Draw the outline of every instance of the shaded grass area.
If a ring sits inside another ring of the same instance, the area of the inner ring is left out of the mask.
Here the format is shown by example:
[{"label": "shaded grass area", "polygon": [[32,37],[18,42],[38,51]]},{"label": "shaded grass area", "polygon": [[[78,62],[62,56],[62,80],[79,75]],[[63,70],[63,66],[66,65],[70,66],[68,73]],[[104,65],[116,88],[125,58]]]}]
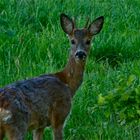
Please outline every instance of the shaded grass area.
[{"label": "shaded grass area", "polygon": [[[129,1],[131,0],[79,0],[68,0],[66,1],[62,0],[58,1],[56,0],[52,1],[44,0],[1,0],[0,3],[0,85],[1,87],[12,82],[22,79],[28,78],[39,75],[43,73],[49,73],[57,71],[63,68],[67,60],[69,47],[68,41],[60,26],[59,19],[59,15],[63,12],[75,18],[78,26],[81,27],[85,24],[87,17],[90,17],[91,21],[96,17],[101,15],[105,16],[105,23],[102,32],[95,38],[86,67],[83,85],[81,87],[74,98],[72,111],[65,127],[65,139],[70,140],[76,140],[74,139],[83,140],[103,139],[112,140],[120,139],[127,140],[136,140],[139,138],[140,130],[139,124],[129,124],[121,125],[111,116],[108,120],[103,116],[105,109],[101,111],[99,110],[95,112],[95,105],[97,105],[98,95],[100,94],[107,95],[109,91],[114,89],[121,77],[127,82],[127,77],[132,74],[139,78],[140,76],[140,9],[140,4],[139,0]],[[44,135],[44,139],[52,139],[51,129],[46,128]],[[32,135],[28,134],[27,139],[31,139]]]}]

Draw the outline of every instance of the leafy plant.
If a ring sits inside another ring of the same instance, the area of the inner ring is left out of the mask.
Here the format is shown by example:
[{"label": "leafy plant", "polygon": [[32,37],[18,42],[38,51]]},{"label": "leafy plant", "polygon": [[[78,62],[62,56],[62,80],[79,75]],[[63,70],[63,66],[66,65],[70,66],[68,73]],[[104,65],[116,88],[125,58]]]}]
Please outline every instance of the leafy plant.
[{"label": "leafy plant", "polygon": [[140,123],[140,79],[134,75],[130,75],[126,82],[124,77],[120,77],[119,81],[115,81],[118,82],[117,86],[112,90],[108,92],[108,94],[103,96],[102,94],[99,94],[98,99],[96,106],[96,110],[97,108],[100,110],[104,110],[104,116],[107,118],[114,117],[116,121],[122,125],[124,124],[133,123]]}]

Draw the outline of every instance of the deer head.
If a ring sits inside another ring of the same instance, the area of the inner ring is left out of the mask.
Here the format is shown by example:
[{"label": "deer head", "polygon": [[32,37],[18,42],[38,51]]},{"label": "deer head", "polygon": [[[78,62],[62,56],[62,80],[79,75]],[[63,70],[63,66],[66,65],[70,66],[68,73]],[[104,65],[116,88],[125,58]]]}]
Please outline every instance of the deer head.
[{"label": "deer head", "polygon": [[70,41],[71,47],[71,51],[70,56],[74,58],[76,62],[85,62],[87,56],[90,48],[92,39],[94,35],[98,34],[101,30],[104,22],[104,18],[103,16],[99,17],[92,22],[88,25],[88,23],[87,22],[85,27],[81,29],[77,29],[73,20],[66,15],[65,14],[61,14],[60,17],[61,26],[63,30],[68,36]]}]

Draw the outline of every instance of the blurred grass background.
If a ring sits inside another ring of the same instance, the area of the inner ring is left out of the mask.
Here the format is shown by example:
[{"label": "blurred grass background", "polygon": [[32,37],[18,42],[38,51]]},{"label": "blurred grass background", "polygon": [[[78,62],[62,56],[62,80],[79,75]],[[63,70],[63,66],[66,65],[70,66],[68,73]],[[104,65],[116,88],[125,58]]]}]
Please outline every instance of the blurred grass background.
[{"label": "blurred grass background", "polygon": [[[87,17],[90,17],[91,21],[97,17],[102,15],[105,17],[105,21],[103,29],[99,35],[95,39],[92,45],[92,48],[87,63],[84,78],[84,82],[74,98],[71,114],[66,123],[64,130],[66,140],[115,140],[119,139],[124,140],[138,140],[140,137],[140,111],[140,102],[130,102],[131,108],[126,108],[127,112],[129,112],[130,116],[124,113],[125,116],[120,119],[116,116],[123,111],[124,105],[120,106],[122,102],[114,103],[116,109],[120,105],[116,113],[113,109],[109,112],[105,112],[110,108],[114,108],[109,104],[105,105],[104,104],[105,96],[110,95],[110,91],[116,90],[118,87],[122,89],[127,87],[129,91],[139,89],[140,85],[140,6],[140,0],[58,0],[1,0],[0,3],[0,87],[18,80],[29,78],[45,73],[55,72],[63,68],[67,61],[69,49],[69,43],[60,26],[59,17],[62,12],[76,19],[77,26],[81,28],[85,25]],[[51,129],[47,127],[44,133],[44,139],[52,139]],[[137,97],[131,92],[128,97],[134,98],[139,101],[140,100],[140,96]],[[129,89],[125,83],[128,83],[129,79],[132,85]],[[30,140],[33,136],[29,133],[26,139]],[[133,111],[137,111],[138,118],[135,116]],[[133,120],[126,122],[126,121],[129,116]],[[122,93],[121,98],[126,90],[120,90]],[[105,106],[100,108],[100,104]],[[113,104],[113,100],[109,101]]]}]

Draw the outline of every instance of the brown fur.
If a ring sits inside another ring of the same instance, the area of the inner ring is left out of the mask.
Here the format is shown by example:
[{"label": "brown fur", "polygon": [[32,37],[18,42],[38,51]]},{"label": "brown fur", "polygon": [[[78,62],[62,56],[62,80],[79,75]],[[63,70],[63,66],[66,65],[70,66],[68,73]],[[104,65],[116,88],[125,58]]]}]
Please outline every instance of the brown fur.
[{"label": "brown fur", "polygon": [[[61,17],[61,25],[63,29],[69,36],[70,41],[74,39],[74,43],[72,45],[68,62],[65,68],[60,72],[53,74],[49,74],[43,75],[30,79],[16,82],[5,87],[0,89],[0,140],[4,140],[3,139],[6,133],[9,140],[23,140],[25,135],[28,130],[33,130],[33,140],[41,140],[44,128],[48,126],[52,126],[54,136],[54,140],[63,140],[63,125],[66,118],[70,111],[71,105],[71,101],[76,91],[81,84],[83,79],[83,75],[85,63],[85,58],[89,51],[90,45],[87,41],[91,40],[92,35],[94,30],[89,28],[80,29],[76,29],[72,20],[66,15],[62,14]],[[92,27],[97,28],[96,33],[101,30],[103,22],[103,17],[98,19],[93,22],[95,25]],[[79,51],[78,58],[76,55]],[[91,27],[92,25],[88,26]]]}]

